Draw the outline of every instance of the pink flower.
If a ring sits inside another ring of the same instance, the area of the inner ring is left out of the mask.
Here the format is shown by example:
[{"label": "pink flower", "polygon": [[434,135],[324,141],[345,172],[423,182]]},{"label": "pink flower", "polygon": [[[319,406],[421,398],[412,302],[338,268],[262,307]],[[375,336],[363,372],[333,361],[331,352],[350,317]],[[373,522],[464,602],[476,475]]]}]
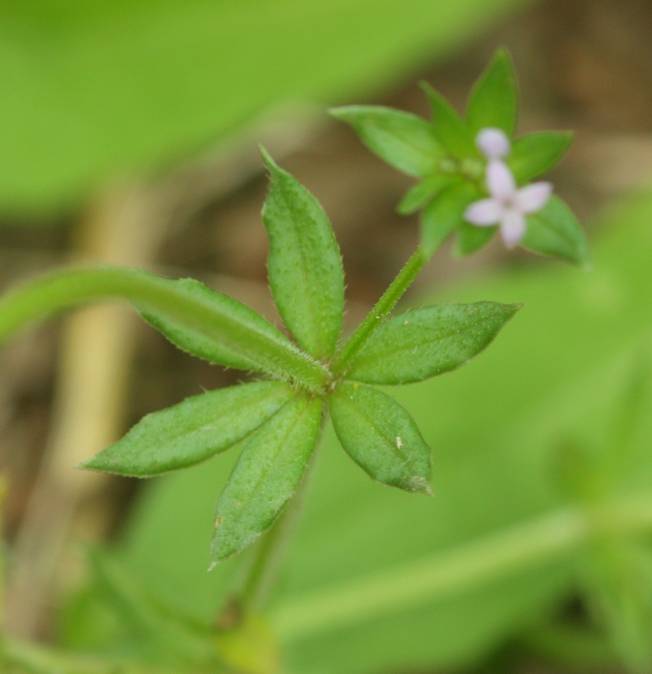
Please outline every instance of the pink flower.
[{"label": "pink flower", "polygon": [[545,206],[552,193],[552,185],[547,182],[537,182],[518,189],[512,172],[502,160],[509,152],[509,141],[503,132],[495,129],[485,129],[478,134],[477,141],[478,147],[489,159],[486,174],[486,184],[490,196],[469,205],[465,212],[465,219],[472,224],[480,227],[499,226],[502,238],[507,248],[514,248],[522,239],[526,230],[526,216],[539,210]]},{"label": "pink flower", "polygon": [[511,150],[511,145],[507,136],[502,130],[495,128],[485,128],[480,131],[476,138],[476,145],[480,150],[489,160],[502,159],[508,156]]}]

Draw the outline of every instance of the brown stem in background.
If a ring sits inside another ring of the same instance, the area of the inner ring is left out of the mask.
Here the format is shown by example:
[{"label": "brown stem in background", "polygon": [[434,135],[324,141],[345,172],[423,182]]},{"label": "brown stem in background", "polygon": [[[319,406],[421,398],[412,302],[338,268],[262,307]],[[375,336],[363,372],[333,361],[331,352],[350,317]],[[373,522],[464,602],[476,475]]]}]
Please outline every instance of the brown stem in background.
[{"label": "brown stem in background", "polygon": [[[33,492],[15,542],[7,592],[7,629],[25,638],[38,632],[44,613],[57,589],[57,570],[61,564],[68,561],[64,553],[69,531],[81,504],[86,502],[106,480],[101,476],[74,470],[77,464],[115,439],[117,430],[123,426],[129,369],[133,354],[135,321],[123,307],[104,306],[87,309],[67,319],[62,329],[53,416],[54,423]],[[148,264],[160,237],[153,200],[142,187],[131,186],[114,190],[97,201],[89,215],[81,222],[74,251],[75,260],[143,266]],[[89,529],[99,536],[107,529],[106,513],[90,507],[84,511]]]}]

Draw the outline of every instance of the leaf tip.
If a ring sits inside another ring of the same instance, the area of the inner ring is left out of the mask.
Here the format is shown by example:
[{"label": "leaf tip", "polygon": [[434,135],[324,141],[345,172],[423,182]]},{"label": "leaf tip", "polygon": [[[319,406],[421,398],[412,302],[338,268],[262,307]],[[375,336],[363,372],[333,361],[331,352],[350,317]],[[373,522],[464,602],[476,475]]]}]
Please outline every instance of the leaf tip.
[{"label": "leaf tip", "polygon": [[416,493],[424,494],[428,496],[432,496],[433,492],[432,488],[428,480],[424,476],[416,475],[409,478],[406,484],[406,488],[410,491]]},{"label": "leaf tip", "polygon": [[328,114],[334,118],[339,120],[346,121],[349,115],[350,110],[350,106],[340,106],[336,107],[332,107],[328,109]]},{"label": "leaf tip", "polygon": [[278,166],[271,155],[265,147],[261,144],[257,147],[259,147],[259,151],[262,158],[264,165],[271,174],[280,168]]}]

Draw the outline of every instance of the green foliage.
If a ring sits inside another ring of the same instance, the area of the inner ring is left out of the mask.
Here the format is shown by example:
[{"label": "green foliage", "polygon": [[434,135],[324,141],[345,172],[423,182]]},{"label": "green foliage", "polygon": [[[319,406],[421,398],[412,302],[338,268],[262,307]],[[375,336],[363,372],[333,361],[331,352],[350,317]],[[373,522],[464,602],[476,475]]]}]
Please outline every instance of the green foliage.
[{"label": "green foliage", "polygon": [[518,94],[516,76],[513,63],[511,57],[507,51],[502,49],[497,51],[489,66],[476,82],[471,92],[467,110],[467,119],[470,130],[474,136],[484,128],[498,128],[502,130],[510,137],[516,132],[518,108]]},{"label": "green foliage", "polygon": [[[182,279],[177,281],[162,281],[176,287],[184,299],[192,296],[194,300],[209,309],[215,317],[214,324],[221,329],[217,336],[203,321],[175,320],[164,312],[143,308],[141,312],[144,319],[160,332],[172,343],[184,352],[209,362],[247,371],[253,371],[269,374],[278,374],[286,368],[276,353],[271,352],[272,343],[281,345],[288,350],[295,349],[280,331],[256,312],[236,300],[211,289],[195,279]],[[255,342],[263,340],[270,346],[265,349]],[[261,358],[263,351],[268,351],[268,355]]]},{"label": "green foliage", "polygon": [[[398,206],[399,214],[408,215],[421,210],[421,241],[425,251],[431,256],[451,234],[457,233],[456,253],[467,256],[487,245],[495,233],[495,228],[477,226],[469,222],[465,213],[468,206],[486,196],[489,190],[485,182],[488,160],[506,162],[518,184],[523,184],[553,168],[569,147],[573,136],[564,132],[538,132],[514,139],[518,114],[518,88],[511,56],[504,50],[498,50],[487,68],[472,87],[465,118],[437,91],[425,82],[422,87],[429,101],[432,112],[430,129],[439,146],[431,150],[429,164],[426,144],[415,140],[411,149],[419,147],[419,164],[405,161],[405,130],[400,125],[383,127],[382,142],[369,142],[378,135],[377,124],[372,115],[351,113],[358,108],[339,108],[334,111],[334,115],[350,122],[365,144],[384,161],[407,174],[420,178],[420,182],[408,191]],[[522,245],[532,250],[578,264],[586,261],[586,246],[578,223],[567,207],[562,209],[550,205],[544,214],[541,210],[527,220],[534,230],[545,229],[547,233],[535,231],[522,240]],[[506,156],[487,157],[478,143],[479,132],[487,130],[499,131],[506,135]],[[410,127],[419,128],[421,137],[425,137],[426,131],[414,115],[382,108],[382,119],[410,119]],[[543,228],[535,216],[547,221]],[[453,185],[458,191],[453,198],[451,191]]]},{"label": "green foliage", "polygon": [[413,114],[379,106],[348,106],[331,110],[333,116],[348,123],[354,128],[365,145],[392,166],[409,175],[421,177],[431,174],[435,169],[437,160],[442,153],[433,130],[424,120]]},{"label": "green foliage", "polygon": [[247,436],[278,411],[292,397],[292,389],[282,382],[258,382],[220,389],[189,398],[174,406],[145,417],[118,442],[102,451],[84,464],[85,468],[138,477],[148,477],[193,465],[229,448]]},{"label": "green foliage", "polygon": [[395,317],[382,324],[352,362],[346,377],[350,379],[367,383],[388,385],[403,384],[420,381],[449,371],[462,365],[486,348],[517,310],[519,306],[486,302],[464,305],[442,305],[411,310]]},{"label": "green foliage", "polygon": [[[250,308],[191,279],[172,281],[135,271],[108,268],[56,273],[25,285],[0,299],[0,340],[36,318],[95,299],[122,298],[133,302],[146,320],[183,351],[215,363],[263,374],[277,381],[237,387],[196,397],[146,418],[117,443],[83,465],[88,468],[142,478],[191,466],[246,438],[239,461],[219,498],[211,553],[213,566],[245,548],[270,527],[296,489],[318,440],[322,406],[333,397],[338,431],[347,452],[376,479],[411,491],[428,491],[429,465],[428,449],[408,415],[395,401],[380,393],[362,388],[357,395],[346,380],[349,369],[361,380],[384,383],[419,380],[449,370],[481,350],[501,327],[492,312],[477,311],[466,323],[450,313],[466,309],[423,310],[418,316],[419,327],[400,328],[398,337],[395,322],[382,324],[427,260],[420,249],[413,257],[353,336],[335,352],[344,313],[344,276],[340,254],[330,222],[315,197],[264,153],[272,184],[262,214],[270,238],[269,277],[273,296],[284,320],[300,347]],[[441,219],[457,222],[461,201],[458,196],[444,213],[445,200],[438,201]],[[422,319],[428,310],[440,322],[436,332]],[[468,186],[459,182],[445,192],[465,194]],[[356,427],[351,420],[363,415],[367,425]],[[504,322],[514,307],[505,307]],[[409,343],[410,349],[396,347]]]},{"label": "green foliage", "polygon": [[82,198],[117,176],[156,171],[201,148],[230,138],[274,108],[307,101],[322,104],[352,94],[369,95],[383,90],[409,70],[446,51],[523,0],[461,0],[450,6],[423,0],[409,0],[399,5],[393,0],[333,0],[306,4],[303,0],[257,0],[256,11],[240,0],[190,0],[180,3],[175,0],[116,0],[112,2],[80,2],[76,0],[1,3],[0,12],[0,80],[12,90],[0,110],[0,144],[3,160],[0,169],[0,209],[9,210],[43,209]]},{"label": "green foliage", "polygon": [[508,163],[518,183],[523,184],[546,173],[556,165],[563,157],[572,143],[573,137],[572,132],[544,131],[527,134],[515,140]]},{"label": "green foliage", "polygon": [[430,103],[432,118],[432,124],[436,138],[452,157],[459,159],[477,156],[477,151],[471,131],[464,120],[448,101],[428,84],[424,82],[423,89]]},{"label": "green foliage", "polygon": [[524,246],[532,251],[548,255],[554,255],[571,262],[578,264],[586,263],[588,259],[588,246],[583,232],[576,218],[568,206],[559,198],[553,195],[542,210],[528,217],[528,225],[523,242]]},{"label": "green foliage", "polygon": [[334,428],[344,449],[372,478],[382,483],[409,491],[430,494],[430,449],[422,438],[416,425],[406,410],[392,398],[375,389],[353,383],[347,383],[340,386],[330,400],[330,409]]},{"label": "green foliage", "polygon": [[427,254],[433,254],[451,233],[464,225],[464,212],[466,208],[481,193],[475,186],[459,178],[453,179],[449,178],[449,184],[423,210],[420,224],[422,245]]},{"label": "green foliage", "polygon": [[305,350],[316,358],[325,359],[332,356],[341,332],[344,307],[344,275],[339,248],[328,217],[314,196],[288,173],[277,166],[268,154],[263,153],[271,178],[270,190],[264,206],[262,216],[268,233],[270,245],[268,271],[271,290],[285,324]]},{"label": "green foliage", "polygon": [[433,198],[437,194],[456,179],[442,174],[436,174],[418,183],[407,191],[397,207],[397,212],[403,215],[409,215],[419,210],[428,204]]},{"label": "green foliage", "polygon": [[27,324],[59,311],[93,301],[123,299],[133,303],[146,318],[176,345],[192,354],[232,366],[265,374],[292,382],[300,381],[307,390],[320,391],[329,373],[325,368],[290,342],[282,333],[254,311],[234,299],[211,290],[191,278],[173,282],[138,270],[102,267],[95,269],[76,269],[54,272],[35,279],[5,294],[0,300],[0,343]]},{"label": "green foliage", "polygon": [[496,234],[497,228],[493,227],[488,227],[482,228],[476,227],[464,221],[459,227],[455,250],[461,256],[469,255],[483,248]]},{"label": "green foliage", "polygon": [[211,547],[211,556],[215,563],[226,559],[249,545],[271,525],[282,508],[295,492],[316,444],[322,417],[322,401],[298,394],[287,403],[246,441],[238,461],[218,501],[214,523],[215,531]]},{"label": "green foliage", "polygon": [[[599,227],[605,237],[595,249],[595,272],[583,275],[563,267],[523,267],[484,276],[425,301],[470,300],[481,294],[498,302],[517,288],[527,307],[480,360],[447,380],[438,379],[397,390],[398,401],[410,412],[428,444],[435,448],[436,498],[408,498],[392,490],[380,490],[349,466],[332,431],[326,434],[303,517],[272,603],[270,620],[282,639],[288,673],[315,674],[445,670],[475,668],[525,630],[538,629],[541,619],[552,619],[578,590],[577,573],[592,542],[570,536],[570,548],[551,558],[524,536],[552,516],[551,536],[560,537],[565,513],[578,507],[559,491],[553,465],[560,439],[572,434],[599,441],[613,432],[614,413],[621,415],[622,394],[631,380],[632,352],[650,353],[650,317],[639,309],[649,293],[650,271],[646,252],[652,245],[652,198],[646,197],[613,211]],[[124,538],[114,550],[140,582],[173,605],[211,624],[217,598],[229,595],[235,569],[231,561],[209,576],[195,574],[205,558],[206,512],[214,497],[215,485],[227,478],[231,455],[148,484]],[[629,497],[648,497],[652,470],[649,451],[652,429],[649,386],[638,404],[643,411],[629,452],[634,469],[605,505],[610,509]],[[504,537],[512,535],[532,556],[477,575],[490,552],[504,556]],[[374,593],[361,602],[358,592],[374,581],[382,582],[382,606]],[[70,644],[83,649],[79,634],[67,637]],[[359,611],[344,620],[342,610],[353,607]],[[184,530],[184,546],[179,546],[178,529]],[[121,643],[107,638],[107,647]],[[441,579],[436,590],[431,578]]]}]

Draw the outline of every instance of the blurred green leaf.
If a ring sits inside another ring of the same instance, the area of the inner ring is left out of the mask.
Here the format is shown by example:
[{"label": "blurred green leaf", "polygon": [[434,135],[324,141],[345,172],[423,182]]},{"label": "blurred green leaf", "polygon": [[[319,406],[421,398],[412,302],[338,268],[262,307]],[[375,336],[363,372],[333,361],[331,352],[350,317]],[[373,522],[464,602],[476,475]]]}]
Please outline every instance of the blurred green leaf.
[{"label": "blurred green leaf", "polygon": [[268,264],[268,273],[271,290],[280,313],[286,325],[303,348],[319,360],[332,356],[341,332],[344,309],[344,275],[340,251],[329,219],[316,198],[291,175],[277,166],[268,154],[264,153],[265,162],[271,177],[271,184],[262,215],[268,234],[270,245]]},{"label": "blurred green leaf", "polygon": [[330,111],[335,117],[350,124],[368,148],[393,167],[409,175],[419,177],[427,176],[434,171],[442,154],[441,148],[430,125],[423,119],[411,113],[380,106],[357,106],[338,107]]},{"label": "blurred green leaf", "polygon": [[434,197],[450,183],[456,179],[452,176],[439,173],[426,178],[409,189],[400,202],[397,207],[397,212],[402,215],[409,215],[416,212],[425,206]]},{"label": "blurred green leaf", "polygon": [[613,540],[597,542],[585,563],[583,576],[589,596],[589,603],[595,612],[598,621],[605,625],[611,643],[631,674],[647,674],[652,668],[652,551],[637,541]]},{"label": "blurred green leaf", "polygon": [[525,184],[552,169],[562,158],[572,143],[573,137],[572,132],[554,131],[544,131],[531,133],[515,140],[512,146],[512,152],[508,159],[508,163],[516,179],[518,184]]},{"label": "blurred green leaf", "polygon": [[430,480],[430,449],[424,441],[415,423],[405,409],[389,396],[373,388],[353,383],[343,382],[329,399],[332,422],[341,444],[354,461],[374,479],[385,484],[414,492],[431,493]]},{"label": "blurred green leaf", "polygon": [[488,346],[505,324],[518,309],[518,305],[508,305],[489,302],[479,302],[474,304],[454,305],[442,305],[410,310],[391,319],[380,326],[352,362],[346,378],[367,383],[391,385],[416,382],[444,373],[461,366]]},{"label": "blurred green leaf", "polygon": [[173,407],[147,415],[120,440],[82,465],[86,468],[138,477],[147,477],[189,466],[207,459],[219,452],[224,451],[248,435],[278,411],[292,396],[292,389],[282,382],[258,382],[219,389],[189,398]]},{"label": "blurred green leaf", "polygon": [[567,205],[554,194],[543,209],[534,214],[527,217],[527,229],[521,245],[528,249],[546,255],[556,256],[576,264],[582,264],[588,261],[588,247],[584,233],[575,216]]},{"label": "blurred green leaf", "polygon": [[506,50],[500,49],[496,53],[488,67],[475,84],[471,92],[467,109],[467,119],[471,132],[475,136],[481,130],[485,128],[498,128],[503,130],[508,136],[512,136],[516,128],[518,112],[518,90],[514,66],[510,55]]},{"label": "blurred green leaf", "polygon": [[295,492],[316,444],[322,416],[322,402],[318,399],[311,399],[302,394],[298,394],[246,441],[236,465],[218,501],[214,524],[215,530],[211,547],[211,557],[215,564],[244,549],[270,527],[285,504]]},{"label": "blurred green leaf", "polygon": [[461,179],[457,179],[441,191],[424,210],[421,217],[421,241],[423,246],[428,254],[434,253],[451,233],[464,223],[463,217],[467,206],[481,195],[480,190],[471,183]]},{"label": "blurred green leaf", "polygon": [[458,255],[463,256],[469,255],[482,248],[489,243],[496,233],[498,228],[496,227],[481,227],[475,226],[465,221],[460,226],[457,231],[458,236],[456,242],[455,250]]},{"label": "blurred green leaf", "polygon": [[239,0],[188,0],[182,3],[171,0],[80,2],[73,0],[3,3],[0,9],[0,78],[7,92],[0,113],[2,164],[0,168],[0,206],[12,209],[45,207],[78,197],[117,176],[163,167],[203,146],[233,134],[266,109],[290,101],[333,101],[354,94],[377,92],[492,21],[523,0],[460,0],[453,5],[432,4],[431,0],[409,0],[399,5],[393,0],[336,0],[306,4],[303,0],[258,0],[255,10]]},{"label": "blurred green leaf", "polygon": [[476,156],[478,154],[472,134],[465,121],[447,100],[427,83],[423,83],[422,88],[430,103],[432,115],[432,122],[436,138],[452,157],[460,159]]}]

